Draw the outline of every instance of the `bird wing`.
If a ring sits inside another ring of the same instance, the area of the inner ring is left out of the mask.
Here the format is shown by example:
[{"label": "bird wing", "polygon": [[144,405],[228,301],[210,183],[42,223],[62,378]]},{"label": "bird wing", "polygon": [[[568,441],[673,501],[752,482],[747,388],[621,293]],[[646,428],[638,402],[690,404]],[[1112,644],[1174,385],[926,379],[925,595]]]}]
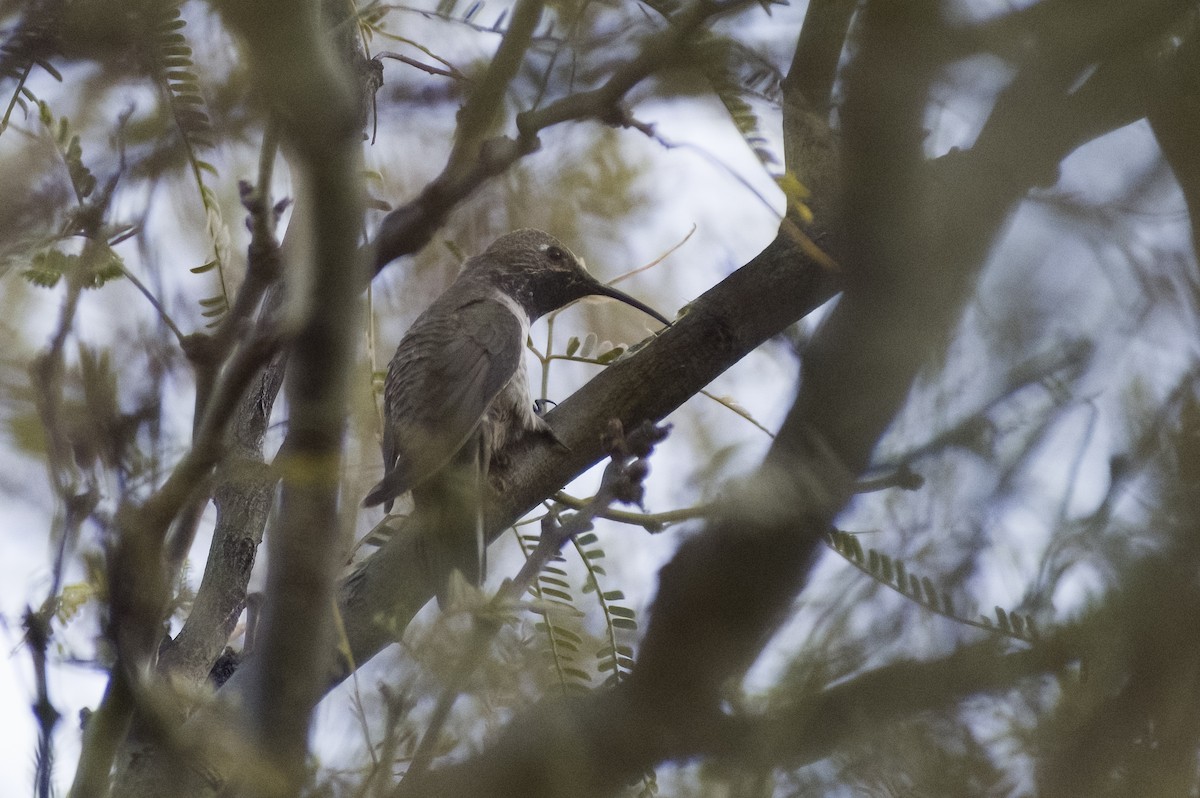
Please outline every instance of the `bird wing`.
[{"label": "bird wing", "polygon": [[391,362],[385,383],[383,452],[386,472],[384,478],[368,495],[363,504],[369,506],[394,499],[446,465],[468,440],[495,398],[521,366],[524,329],[514,314],[494,299],[478,297],[457,302],[435,303],[406,334]]}]

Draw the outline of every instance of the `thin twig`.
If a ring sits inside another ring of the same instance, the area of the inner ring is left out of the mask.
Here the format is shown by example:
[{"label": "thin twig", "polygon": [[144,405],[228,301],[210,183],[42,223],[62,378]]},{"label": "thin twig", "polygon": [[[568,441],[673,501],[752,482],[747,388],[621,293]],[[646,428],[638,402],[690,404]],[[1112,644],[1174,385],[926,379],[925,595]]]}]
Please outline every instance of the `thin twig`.
[{"label": "thin twig", "polygon": [[699,393],[725,407],[749,422],[773,439],[775,438],[775,434],[755,419],[748,411],[731,401],[719,397],[706,390],[701,390]]},{"label": "thin twig", "polygon": [[121,272],[143,295],[156,311],[165,325],[180,343],[182,345],[186,336],[175,323],[159,300],[139,278],[120,261],[116,261]]},{"label": "thin twig", "polygon": [[[639,513],[606,508],[597,513],[595,517],[644,528],[651,533],[656,533],[671,524],[710,517],[715,511],[715,504],[702,504],[691,507],[656,513]],[[590,500],[581,499],[559,490],[553,497],[555,502],[575,510],[581,510],[589,504]]]},{"label": "thin twig", "polygon": [[470,79],[455,68],[445,69],[429,65],[407,56],[389,51],[376,53],[376,58],[390,58],[412,66],[429,74],[449,77],[457,80],[468,81]]},{"label": "thin twig", "polygon": [[669,248],[660,255],[648,263],[617,276],[607,282],[606,285],[613,286],[636,275],[646,271],[658,265],[684,245],[694,234],[697,230],[697,225],[693,224],[690,230],[680,241]]}]

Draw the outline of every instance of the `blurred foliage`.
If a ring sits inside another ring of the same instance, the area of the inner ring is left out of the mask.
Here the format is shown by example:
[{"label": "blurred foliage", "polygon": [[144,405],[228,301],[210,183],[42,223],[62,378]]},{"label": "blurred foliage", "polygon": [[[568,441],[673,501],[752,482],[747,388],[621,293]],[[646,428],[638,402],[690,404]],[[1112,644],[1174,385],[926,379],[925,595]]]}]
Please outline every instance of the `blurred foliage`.
[{"label": "blurred foliage", "polygon": [[[1063,165],[1065,178],[1024,201],[992,254],[950,346],[931,361],[876,453],[875,477],[908,468],[925,479],[920,489],[862,494],[840,517],[829,550],[762,674],[730,692],[730,705],[764,712],[904,657],[934,658],[965,642],[991,635],[1018,649],[1067,629],[1083,642],[1077,666],[885,725],[821,761],[779,769],[704,765],[648,774],[629,794],[652,794],[660,778],[675,795],[1195,795],[1200,691],[1200,407],[1196,400],[1197,271],[1179,191],[1141,123],[1084,148]],[[224,320],[241,281],[247,242],[236,179],[257,180],[265,129],[232,39],[207,5],[144,1],[67,3],[53,38],[47,20],[14,3],[0,4],[0,85],[6,110],[0,130],[0,317],[6,342],[0,373],[7,468],[0,481],[5,497],[45,519],[45,528],[21,533],[48,551],[72,550],[74,575],[55,597],[65,659],[107,660],[87,609],[106,598],[96,554],[111,543],[109,517],[121,496],[145,496],[189,447],[195,383],[166,321],[190,333]],[[505,229],[536,225],[578,245],[603,280],[637,265],[625,262],[675,206],[694,208],[663,175],[676,150],[641,132],[581,125],[544,131],[541,152],[479,188],[425,250],[379,281],[372,299],[384,342],[391,343],[468,256]],[[631,526],[601,526],[543,572],[527,605],[505,625],[443,734],[440,752],[461,758],[541,696],[591,691],[624,679],[634,665],[640,618],[653,586],[635,582],[640,556],[664,557],[667,545]],[[360,33],[371,48],[395,47],[441,74],[390,61],[380,101],[372,191],[396,206],[416,195],[445,159],[457,105],[478,77],[508,18],[503,4],[447,0],[420,9],[372,2],[358,7]],[[357,738],[333,745],[311,795],[373,794],[407,766],[464,633],[462,616],[417,623],[402,633],[403,657],[352,688]],[[743,26],[729,22],[695,45],[688,57],[633,96],[632,111],[713,99],[730,130],[784,194],[770,200],[804,213],[809,191],[776,152],[782,64],[756,49]],[[678,8],[676,3],[552,2],[522,69],[504,97],[506,116],[599,84]],[[652,503],[701,504],[738,470],[733,453],[766,445],[765,437],[735,414],[773,429],[774,398],[793,392],[792,371],[769,382],[752,366],[709,399],[694,402],[656,473]],[[585,332],[569,330],[539,350],[563,392],[624,354],[634,326],[589,312]],[[985,64],[960,84],[945,80],[947,114],[930,133],[931,156],[972,140],[971,109],[989,104],[1005,70]],[[721,228],[683,255],[716,263],[709,273],[664,266],[650,286],[694,296],[707,287],[692,276],[728,270]],[[53,417],[30,387],[29,370],[59,331],[66,340]],[[65,531],[65,497],[46,494],[41,468],[54,484],[95,487],[98,504],[81,531]],[[357,428],[347,491],[374,478],[373,420],[355,417]],[[730,180],[703,198],[721,217],[737,204],[772,213]],[[202,567],[196,563],[180,577],[171,610],[187,615]],[[295,190],[284,173],[267,187],[278,198]],[[776,345],[760,357],[791,366],[791,353]],[[70,458],[53,463],[54,434],[65,440]],[[362,392],[390,349],[381,343]],[[82,311],[61,322],[73,290]],[[521,534],[510,554],[527,553],[531,539]]]}]

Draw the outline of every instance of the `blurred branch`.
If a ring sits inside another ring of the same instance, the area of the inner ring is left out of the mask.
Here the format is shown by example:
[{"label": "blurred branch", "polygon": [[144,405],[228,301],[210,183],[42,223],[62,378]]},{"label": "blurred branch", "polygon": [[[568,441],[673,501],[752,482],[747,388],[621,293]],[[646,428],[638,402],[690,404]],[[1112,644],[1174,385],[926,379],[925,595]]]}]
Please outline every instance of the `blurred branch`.
[{"label": "blurred branch", "polygon": [[255,644],[257,655],[240,672],[247,674],[241,695],[245,723],[257,748],[270,767],[240,786],[253,796],[294,794],[304,777],[312,712],[321,690],[333,641],[332,595],[342,544],[338,500],[344,426],[359,320],[359,294],[366,277],[357,244],[363,209],[360,144],[363,101],[348,64],[334,48],[318,6],[301,0],[279,0],[257,4],[221,3],[222,16],[248,41],[245,49],[259,94],[278,107],[279,135],[288,145],[310,211],[308,219],[312,259],[294,264],[299,271],[286,317],[296,330],[289,353],[286,393],[290,412],[288,432],[275,464],[282,475],[278,514],[268,539],[270,562],[262,620]]},{"label": "blurred branch", "polygon": [[[664,67],[676,63],[690,39],[713,17],[746,7],[749,0],[696,0],[672,18],[668,27],[644,39],[638,55],[618,67],[605,84],[596,89],[569,95],[543,106],[517,115],[518,138],[499,136],[483,139],[484,128],[468,129],[466,120],[490,119],[510,76],[508,64],[491,71],[473,92],[460,120],[455,145],[444,171],[412,201],[386,215],[373,242],[375,274],[394,259],[417,251],[425,245],[452,209],[489,178],[499,174],[541,146],[536,135],[545,128],[565,121],[595,119],[612,124],[623,124],[629,119],[619,102],[630,89]],[[511,57],[520,44],[523,53],[531,33],[514,18],[503,41],[515,40],[510,49],[503,42],[497,56]],[[474,98],[494,92],[495,104],[479,98],[477,107],[470,107]],[[517,9],[533,7],[533,0],[525,0]]]},{"label": "blurred branch", "polygon": [[1200,164],[1195,157],[1194,144],[1200,131],[1200,90],[1194,81],[1200,67],[1200,26],[1193,24],[1173,53],[1163,59],[1155,71],[1148,107],[1148,118],[1155,136],[1182,189],[1192,226],[1193,250],[1200,257]]},{"label": "blurred branch", "polygon": [[1200,741],[1200,724],[1195,714],[1179,708],[1195,706],[1200,692],[1200,590],[1194,577],[1200,565],[1200,405],[1190,390],[1180,397],[1165,434],[1157,439],[1159,475],[1145,528],[1154,547],[1121,564],[1119,586],[1091,604],[1090,611],[1079,623],[1086,679],[1064,683],[1064,691],[1046,722],[1052,728],[1068,727],[1071,732],[1042,739],[1035,774],[1038,794],[1083,798],[1115,790],[1148,795],[1179,795],[1191,790],[1197,779],[1195,752]]},{"label": "blurred branch", "polygon": [[47,673],[47,653],[52,635],[51,622],[53,612],[35,612],[27,608],[22,623],[25,630],[25,645],[29,650],[32,662],[35,685],[35,701],[32,707],[38,730],[38,741],[35,756],[35,786],[34,795],[38,798],[49,798],[53,795],[52,786],[54,754],[53,733],[61,716],[50,700]]},{"label": "blurred branch", "polygon": [[802,102],[820,113],[827,113],[832,104],[832,90],[851,21],[857,4],[856,0],[810,0],[792,61],[782,85],[785,96],[796,102]]},{"label": "blurred branch", "polygon": [[471,163],[480,157],[480,150],[501,109],[505,92],[516,74],[530,45],[533,33],[540,21],[543,8],[543,0],[517,0],[509,25],[496,52],[479,84],[472,88],[467,100],[458,113],[455,141],[443,176],[452,181],[462,172],[469,171]]},{"label": "blurred branch", "polygon": [[516,152],[514,142],[504,137],[487,139],[507,88],[522,62],[542,13],[543,0],[518,0],[512,18],[499,47],[482,80],[472,90],[458,117],[454,144],[442,173],[425,188],[416,200],[389,213],[383,220],[373,243],[375,254],[374,272],[378,273],[387,263],[404,254],[415,252],[427,242],[452,207],[476,189],[485,179],[501,172],[525,153]]},{"label": "blurred branch", "polygon": [[[941,710],[981,693],[1010,690],[1023,679],[1056,673],[1078,656],[1071,638],[1063,636],[1025,651],[1005,654],[994,639],[971,645],[938,660],[897,662],[854,677],[810,697],[757,716],[709,716],[686,734],[663,737],[649,710],[639,705],[639,697],[624,687],[573,698],[548,700],[516,719],[482,755],[436,771],[396,792],[396,796],[427,795],[483,796],[488,795],[603,795],[620,788],[622,775],[637,774],[645,751],[678,760],[708,758],[742,767],[801,767],[869,739],[891,724],[928,712]],[[543,757],[554,766],[539,770]],[[607,770],[597,771],[597,761],[604,761]]]},{"label": "blurred branch", "polygon": [[1064,634],[1023,651],[1005,653],[996,640],[989,639],[965,647],[941,659],[926,661],[903,661],[886,665],[845,681],[760,718],[731,719],[721,735],[721,741],[708,754],[742,764],[757,763],[773,767],[793,768],[816,762],[880,732],[887,725],[923,713],[951,708],[956,702],[988,692],[1010,690],[1023,679],[1058,672],[1080,656],[1077,649]]},{"label": "blurred branch", "polygon": [[1019,64],[1028,65],[1029,59],[1075,65],[1076,70],[1088,64],[1112,60],[1142,49],[1194,6],[1187,0],[1147,0],[1134,4],[1119,0],[1088,0],[1086,14],[1076,0],[1043,0],[1012,10],[980,25],[957,28],[939,44],[944,57],[958,57],[980,51],[993,53]]}]

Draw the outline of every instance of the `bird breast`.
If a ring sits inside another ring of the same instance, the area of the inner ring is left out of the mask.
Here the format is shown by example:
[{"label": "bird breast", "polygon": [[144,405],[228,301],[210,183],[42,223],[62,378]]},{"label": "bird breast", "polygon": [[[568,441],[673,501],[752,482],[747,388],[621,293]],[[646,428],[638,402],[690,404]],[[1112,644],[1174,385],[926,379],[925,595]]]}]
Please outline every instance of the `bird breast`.
[{"label": "bird breast", "polygon": [[528,432],[540,429],[539,421],[533,409],[533,400],[529,390],[526,371],[523,365],[492,402],[484,419],[491,452],[499,451]]},{"label": "bird breast", "polygon": [[[509,381],[492,402],[483,420],[489,451],[495,453],[530,431],[535,431],[541,428],[540,420],[534,412],[527,371],[523,359]],[[521,334],[520,343],[523,348],[528,336],[530,321],[523,307],[505,293],[497,290],[493,298],[513,313],[521,321]]]}]

